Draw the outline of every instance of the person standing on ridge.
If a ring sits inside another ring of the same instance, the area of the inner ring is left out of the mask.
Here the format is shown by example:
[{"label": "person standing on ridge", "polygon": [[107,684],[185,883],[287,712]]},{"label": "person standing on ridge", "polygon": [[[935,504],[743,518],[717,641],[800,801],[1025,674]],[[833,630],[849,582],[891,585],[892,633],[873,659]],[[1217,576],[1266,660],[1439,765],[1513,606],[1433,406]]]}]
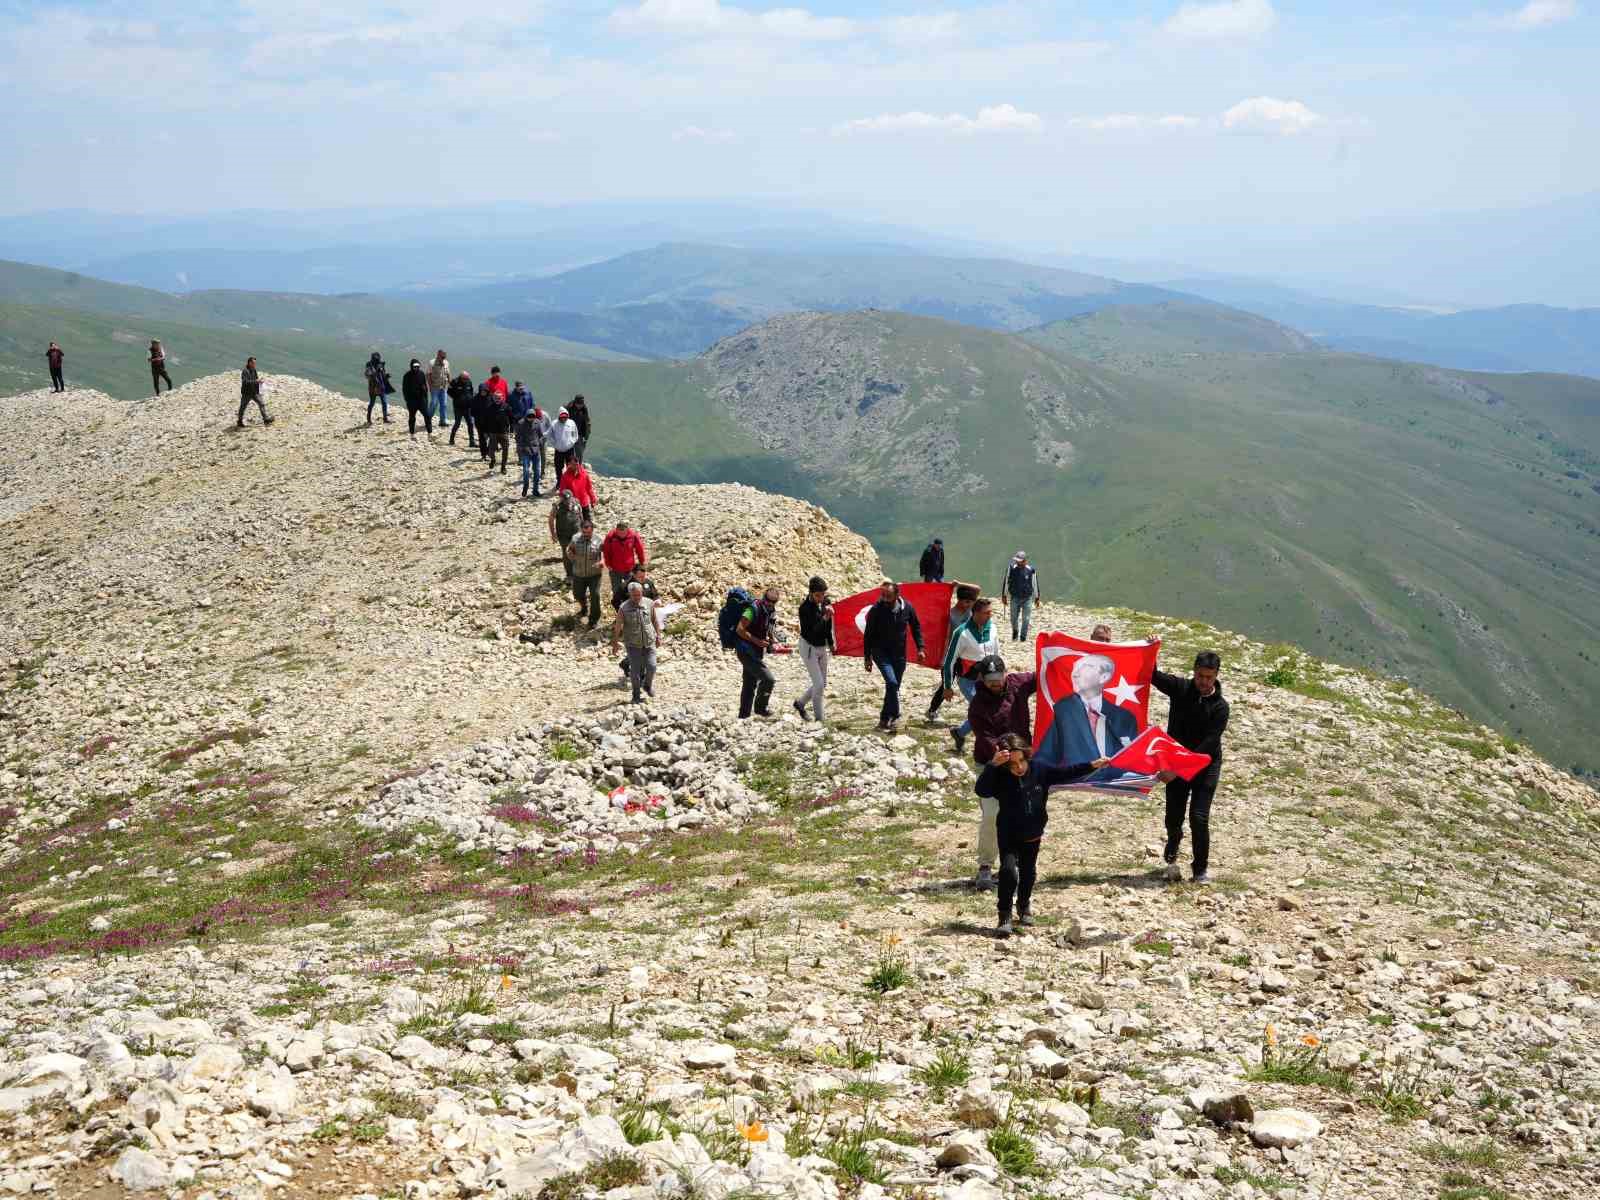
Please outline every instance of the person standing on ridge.
[{"label": "person standing on ridge", "polygon": [[944,582],[945,557],[942,539],[935,537],[924,550],[919,561],[919,573],[924,583]]},{"label": "person standing on ridge", "polygon": [[402,395],[407,408],[409,434],[414,440],[416,419],[420,410],[424,418],[426,434],[431,437],[433,429],[431,403],[426,373],[417,359],[411,359],[401,384]]},{"label": "person standing on ridge", "polygon": [[166,369],[166,356],[161,341],[152,339],[147,356],[152,376],[152,381],[156,396],[160,396],[160,383],[164,380],[167,385],[169,393],[173,388],[172,380]]},{"label": "person standing on ridge", "polygon": [[880,586],[880,597],[868,610],[865,621],[864,636],[865,670],[870,673],[875,666],[884,680],[884,697],[880,712],[879,731],[894,733],[900,716],[899,694],[907,666],[907,632],[911,635],[919,658],[924,652],[924,639],[916,610],[901,599],[898,585],[885,579]]},{"label": "person standing on ridge", "polygon": [[776,676],[765,660],[768,651],[776,651],[779,645],[776,607],[782,594],[776,586],[768,586],[761,598],[743,610],[736,628],[737,642],[735,648],[741,664],[742,676],[738,717],[747,720],[753,715],[770,718],[770,698],[776,685]]},{"label": "person standing on ridge", "polygon": [[570,544],[580,531],[583,518],[581,506],[571,492],[557,492],[548,517],[548,526],[551,538],[559,546],[568,586],[573,582],[573,565],[567,551]]},{"label": "person standing on ridge", "polygon": [[577,428],[578,439],[574,448],[574,455],[581,460],[586,460],[586,452],[591,433],[591,418],[584,395],[578,394],[568,406],[568,412]]},{"label": "person standing on ridge", "polygon": [[829,598],[827,582],[818,575],[809,579],[807,599],[800,604],[798,615],[800,638],[799,649],[811,686],[792,704],[802,721],[807,720],[806,705],[811,704],[814,717],[819,724],[824,721],[824,704],[829,665],[835,649],[833,607]]},{"label": "person standing on ridge", "polygon": [[63,376],[64,352],[55,341],[51,341],[46,352],[46,356],[54,393],[64,393],[66,389]]},{"label": "person standing on ridge", "polygon": [[[980,595],[980,589],[975,585],[958,582],[954,586],[952,606],[947,627],[949,632],[945,649],[947,653],[951,643],[960,627],[970,614],[972,606]],[[946,698],[946,690],[942,678],[937,684],[928,705],[926,716],[928,722],[934,722]]]},{"label": "person standing on ridge", "polygon": [[449,444],[453,445],[458,432],[464,420],[467,428],[469,448],[476,447],[475,420],[472,409],[473,398],[475,394],[474,382],[464,369],[449,385],[448,394],[454,409],[454,420],[449,437]]},{"label": "person standing on ridge", "polygon": [[450,365],[443,348],[437,351],[427,370],[428,398],[430,415],[435,418],[442,433],[448,418],[446,401],[451,387]]},{"label": "person standing on ridge", "polygon": [[259,410],[264,426],[273,423],[273,418],[268,414],[263,402],[261,392],[262,385],[257,368],[256,359],[252,356],[247,359],[241,374],[241,398],[239,403],[236,428],[245,428],[245,416],[249,403],[254,402]]},{"label": "person standing on ridge", "polygon": [[[998,656],[1000,649],[1000,634],[992,619],[992,602],[985,597],[974,602],[967,618],[951,632],[942,663],[941,678],[944,699],[953,699],[958,688],[970,706],[978,686],[970,674],[976,665],[991,655]],[[969,718],[950,731],[957,756],[964,752],[966,737],[973,731]]]},{"label": "person standing on ridge", "polygon": [[1198,884],[1209,884],[1210,815],[1223,757],[1222,739],[1229,720],[1229,707],[1219,683],[1221,659],[1215,651],[1203,651],[1196,655],[1192,676],[1188,679],[1158,670],[1152,674],[1152,685],[1170,699],[1167,734],[1184,748],[1211,756],[1211,763],[1191,781],[1173,778],[1166,785],[1164,875],[1169,882],[1181,879],[1177,858],[1182,838],[1186,813],[1193,841],[1193,881]]},{"label": "person standing on ridge", "polygon": [[567,408],[560,408],[550,430],[550,442],[553,449],[553,471],[559,481],[579,442],[578,426],[572,419]]},{"label": "person standing on ridge", "polygon": [[1004,576],[1001,592],[1001,606],[1009,608],[1013,641],[1027,641],[1030,635],[1030,621],[1032,610],[1039,597],[1036,569],[1029,562],[1025,552],[1019,550],[1013,558]]},{"label": "person standing on ridge", "polygon": [[367,426],[372,424],[372,414],[374,406],[381,405],[383,423],[390,423],[387,398],[395,389],[390,381],[386,366],[378,352],[373,351],[364,369],[369,395],[369,401],[366,418]]},{"label": "person standing on ridge", "polygon": [[[1032,746],[1031,721],[1028,702],[1036,690],[1037,679],[1034,673],[1007,673],[1005,662],[996,654],[981,660],[975,671],[981,683],[968,707],[968,718],[975,736],[973,762],[981,769],[994,762],[1002,738],[1013,733],[1026,745]],[[978,870],[973,885],[981,889],[995,886],[992,870],[998,851],[996,824],[997,805],[992,798],[979,794],[980,818],[977,845]]]},{"label": "person standing on ridge", "polygon": [[603,547],[604,558],[612,591],[626,588],[635,565],[648,563],[646,548],[637,531],[633,530],[625,518],[619,517],[614,527],[604,538]]},{"label": "person standing on ridge", "polygon": [[585,518],[581,523],[579,535],[571,541],[565,553],[572,563],[573,591],[580,618],[588,611],[588,629],[593,630],[601,615],[601,581],[603,562],[601,539],[596,537],[592,520]]},{"label": "person standing on ridge", "polygon": [[627,598],[618,608],[612,629],[611,650],[615,654],[619,641],[626,649],[626,665],[634,704],[643,703],[642,693],[654,698],[653,684],[656,670],[656,653],[662,631],[660,615],[656,601],[646,596],[641,582],[630,582],[627,586]]}]

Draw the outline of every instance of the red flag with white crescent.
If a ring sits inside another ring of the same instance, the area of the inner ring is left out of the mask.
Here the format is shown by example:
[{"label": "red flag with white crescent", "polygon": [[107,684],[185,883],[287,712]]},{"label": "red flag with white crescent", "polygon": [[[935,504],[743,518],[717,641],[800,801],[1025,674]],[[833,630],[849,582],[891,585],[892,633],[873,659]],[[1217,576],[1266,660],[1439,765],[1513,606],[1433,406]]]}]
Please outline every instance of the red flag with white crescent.
[{"label": "red flag with white crescent", "polygon": [[[1044,763],[1067,765],[1114,757],[1147,727],[1151,682],[1161,646],[1160,640],[1114,643],[1092,641],[1057,632],[1045,632],[1036,637],[1037,704],[1034,725],[1034,749]],[[1064,728],[1053,729],[1059,715]]]},{"label": "red flag with white crescent", "polygon": [[1191,780],[1211,765],[1211,756],[1184,748],[1159,727],[1149,727],[1132,742],[1112,757],[1108,765],[1079,780],[1064,786],[1064,790],[1092,791],[1105,793],[1147,795],[1156,783],[1158,772],[1172,771],[1184,780]]},{"label": "red flag with white crescent", "polygon": [[[940,670],[948,638],[954,585],[950,583],[918,583],[899,584],[900,598],[916,611],[923,636],[924,652],[919,657],[909,631],[907,635],[907,662]],[[863,657],[865,624],[868,609],[880,598],[880,589],[875,587],[834,603],[834,628],[836,655],[846,657]]]}]

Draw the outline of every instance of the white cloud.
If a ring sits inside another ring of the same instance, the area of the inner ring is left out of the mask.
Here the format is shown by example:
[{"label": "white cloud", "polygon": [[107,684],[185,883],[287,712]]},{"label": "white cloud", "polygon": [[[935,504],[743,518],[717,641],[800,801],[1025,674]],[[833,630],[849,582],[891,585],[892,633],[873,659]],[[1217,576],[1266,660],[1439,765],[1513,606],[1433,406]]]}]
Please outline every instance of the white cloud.
[{"label": "white cloud", "polygon": [[615,30],[631,33],[650,33],[687,36],[741,37],[762,36],[805,41],[835,41],[853,36],[859,29],[858,23],[848,18],[820,16],[802,8],[783,8],[758,12],[722,3],[718,0],[643,0],[637,7],[614,10],[608,22]]},{"label": "white cloud", "polygon": [[1495,15],[1484,15],[1476,23],[1483,27],[1517,31],[1526,31],[1544,28],[1571,20],[1578,16],[1580,7],[1576,0],[1529,0],[1524,5],[1512,11]]},{"label": "white cloud", "polygon": [[1188,0],[1161,26],[1164,32],[1179,37],[1201,39],[1228,39],[1258,37],[1270,31],[1276,23],[1277,14],[1270,0],[1221,0],[1212,4]]},{"label": "white cloud", "polygon": [[980,109],[974,118],[959,114],[936,115],[920,111],[912,111],[852,120],[833,126],[835,135],[913,133],[929,132],[968,135],[987,133],[1028,133],[1042,131],[1044,122],[1037,114],[1023,111],[1007,103]]},{"label": "white cloud", "polygon": [[1118,132],[1152,130],[1181,130],[1197,128],[1202,124],[1201,118],[1179,114],[1153,116],[1140,114],[1120,113],[1101,116],[1072,118],[1069,125],[1098,132]]},{"label": "white cloud", "polygon": [[1224,112],[1221,118],[1222,128],[1234,132],[1291,136],[1308,132],[1324,124],[1324,118],[1299,101],[1262,96],[1241,101]]},{"label": "white cloud", "polygon": [[672,135],[672,140],[680,142],[689,141],[711,144],[723,144],[735,140],[736,136],[732,131],[706,128],[691,124],[680,127]]}]

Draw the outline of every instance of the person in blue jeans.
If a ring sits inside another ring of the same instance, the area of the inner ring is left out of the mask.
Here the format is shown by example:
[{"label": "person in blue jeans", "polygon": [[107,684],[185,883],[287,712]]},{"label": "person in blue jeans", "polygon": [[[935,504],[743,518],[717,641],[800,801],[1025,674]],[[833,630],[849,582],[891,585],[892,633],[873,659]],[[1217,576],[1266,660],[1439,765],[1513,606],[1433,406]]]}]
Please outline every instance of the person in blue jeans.
[{"label": "person in blue jeans", "polygon": [[[957,687],[970,706],[977,689],[977,681],[969,675],[977,664],[992,655],[998,657],[1000,653],[1000,636],[992,619],[992,600],[980,598],[974,601],[966,618],[952,630],[942,664],[942,679],[945,700],[953,699]],[[971,719],[965,719],[951,733],[957,755],[964,754],[965,739],[972,731]]]},{"label": "person in blue jeans", "polygon": [[1002,605],[1010,610],[1013,641],[1027,641],[1030,635],[1030,618],[1035,602],[1040,599],[1036,570],[1029,562],[1026,552],[1019,550],[1013,558],[1004,577],[1000,597]]},{"label": "person in blue jeans", "polygon": [[439,349],[427,368],[427,375],[429,415],[441,428],[447,420],[447,396],[451,381],[450,364],[443,349]]},{"label": "person in blue jeans", "polygon": [[883,679],[885,689],[878,730],[891,733],[895,731],[900,714],[899,691],[903,682],[908,660],[907,637],[911,636],[919,659],[924,652],[924,639],[916,611],[900,597],[898,585],[885,579],[880,586],[880,597],[867,612],[864,631],[864,650],[865,668],[869,673],[876,667]]}]

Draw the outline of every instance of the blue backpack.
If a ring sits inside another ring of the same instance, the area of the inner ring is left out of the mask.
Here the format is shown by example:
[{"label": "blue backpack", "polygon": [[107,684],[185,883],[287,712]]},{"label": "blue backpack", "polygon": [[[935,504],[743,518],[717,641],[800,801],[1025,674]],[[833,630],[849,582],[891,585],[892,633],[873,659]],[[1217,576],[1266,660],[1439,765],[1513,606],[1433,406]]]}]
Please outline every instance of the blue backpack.
[{"label": "blue backpack", "polygon": [[755,601],[751,594],[743,588],[737,586],[730,589],[718,616],[718,632],[721,645],[724,650],[736,650],[741,642],[736,631],[745,609],[754,607]]}]

